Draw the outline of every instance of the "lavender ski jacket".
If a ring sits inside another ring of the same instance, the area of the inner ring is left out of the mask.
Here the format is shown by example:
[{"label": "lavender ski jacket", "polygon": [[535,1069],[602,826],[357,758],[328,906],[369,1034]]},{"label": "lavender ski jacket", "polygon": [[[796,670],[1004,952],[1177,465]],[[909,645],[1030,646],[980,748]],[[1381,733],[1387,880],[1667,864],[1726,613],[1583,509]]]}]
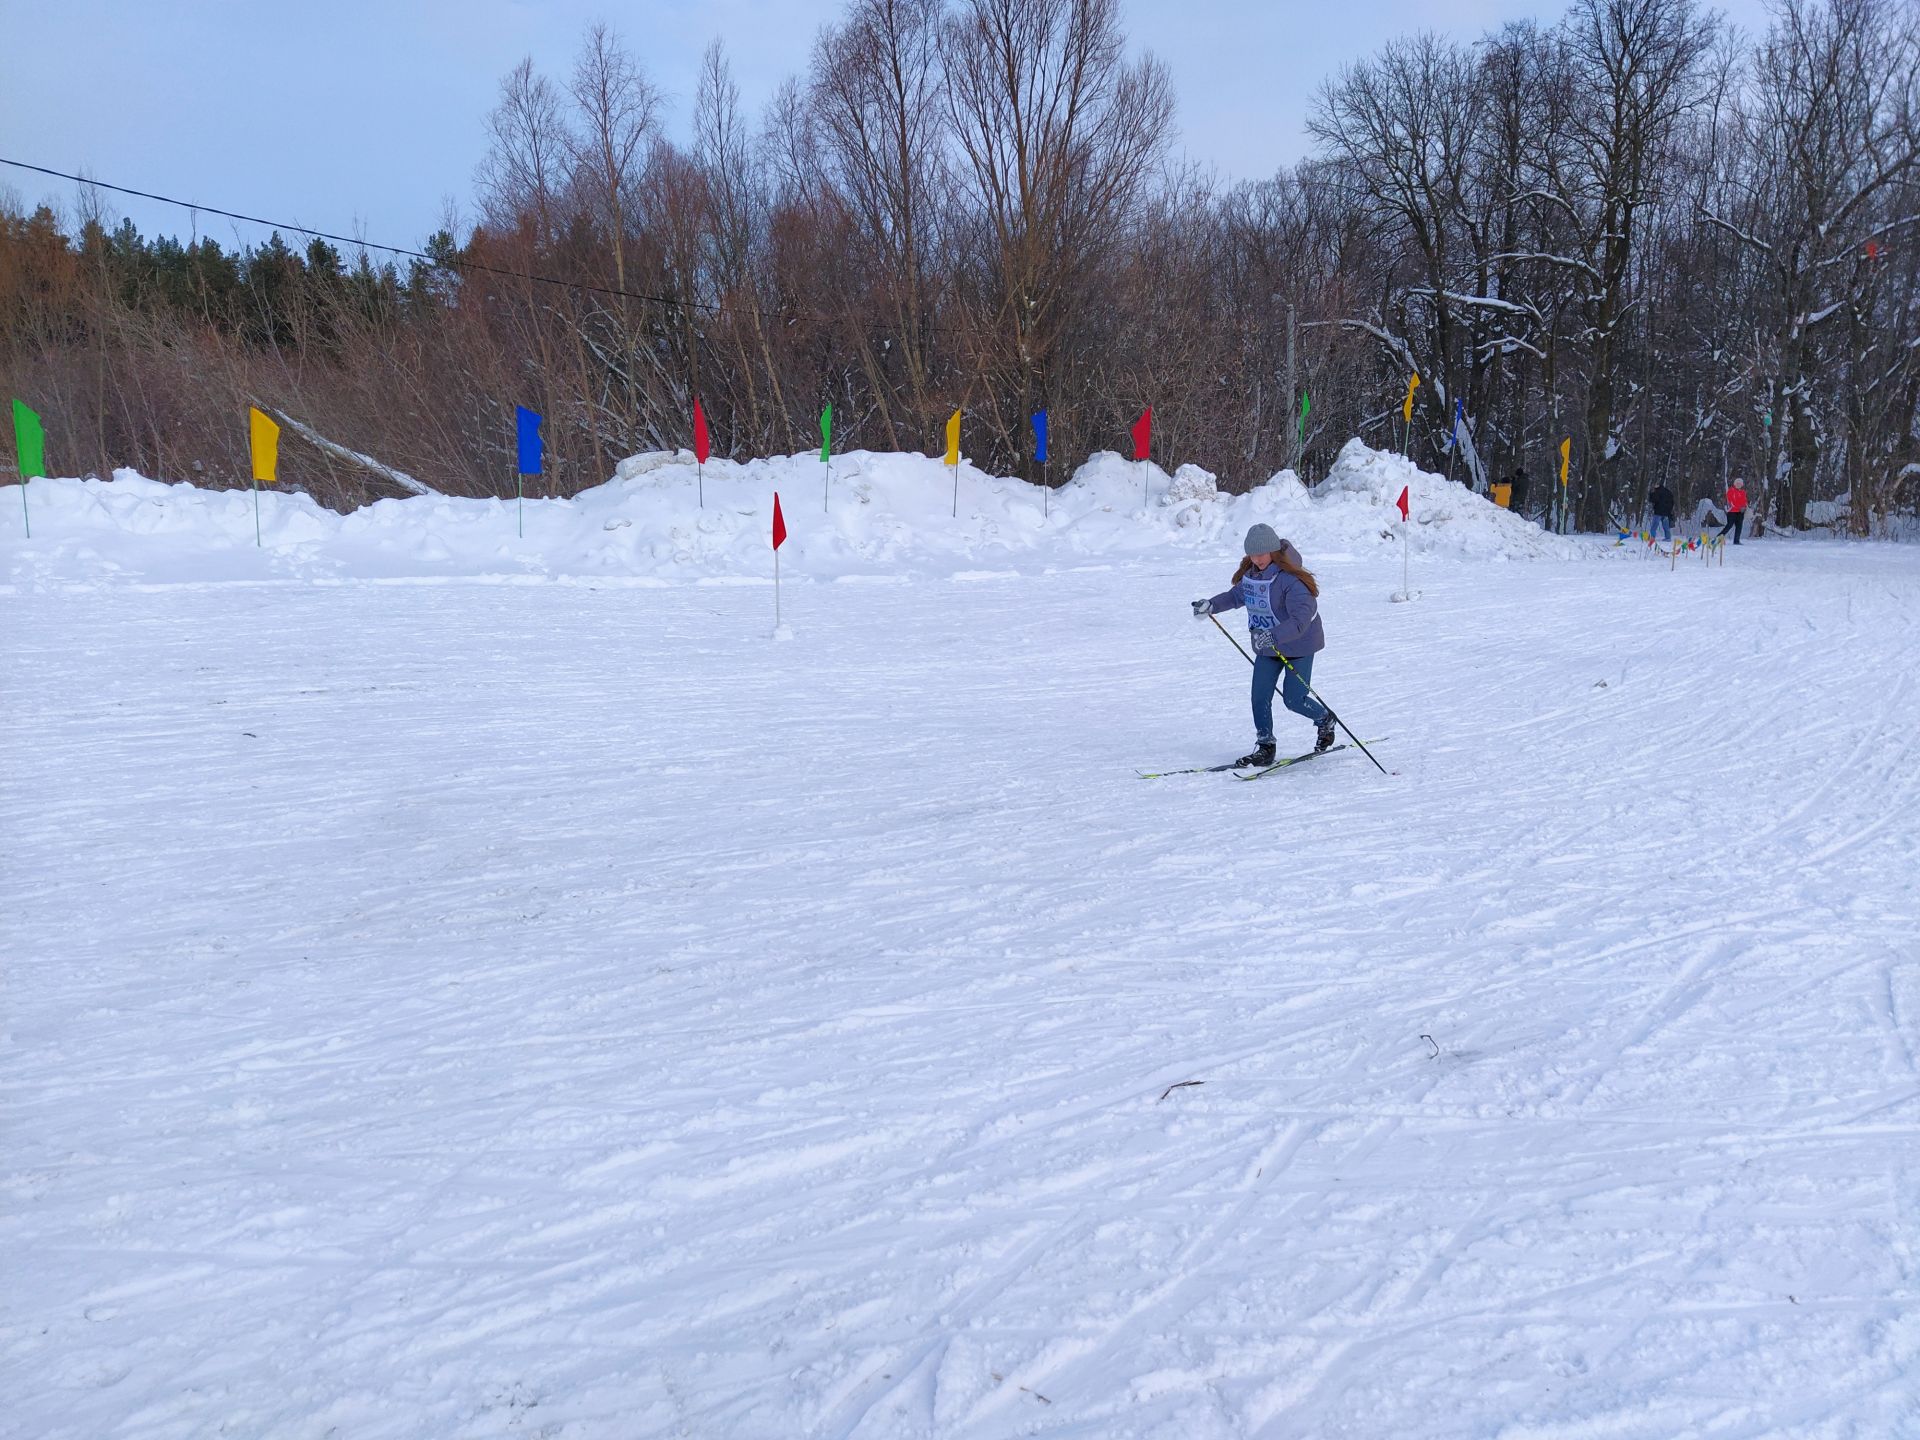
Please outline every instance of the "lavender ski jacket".
[{"label": "lavender ski jacket", "polygon": [[[1251,572],[1235,586],[1209,599],[1210,614],[1243,607],[1247,610],[1250,633],[1255,654],[1296,658],[1320,652],[1326,643],[1315,597],[1304,584],[1274,563],[1264,569]],[[1298,553],[1288,546],[1288,558],[1298,565]]]}]

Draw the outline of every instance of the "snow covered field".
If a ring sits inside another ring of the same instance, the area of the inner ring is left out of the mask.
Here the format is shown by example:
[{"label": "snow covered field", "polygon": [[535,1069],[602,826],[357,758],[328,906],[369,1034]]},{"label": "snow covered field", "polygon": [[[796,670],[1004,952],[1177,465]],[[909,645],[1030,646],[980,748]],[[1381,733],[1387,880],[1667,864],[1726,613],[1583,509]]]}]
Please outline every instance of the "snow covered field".
[{"label": "snow covered field", "polygon": [[1330,642],[1315,679],[1396,774],[1350,751],[1249,785],[1218,774],[1140,781],[1133,770],[1228,760],[1249,742],[1243,661],[1184,602],[1226,583],[1233,538],[1096,559],[1037,551],[984,575],[789,586],[790,644],[768,645],[769,591],[735,584],[284,583],[17,589],[3,596],[7,957],[0,1029],[0,1436],[95,1437],[955,1437],[1899,1437],[1920,1435],[1920,666],[1920,550],[1798,541],[1745,545],[1726,563],[1416,561],[1417,604],[1395,606],[1396,552],[1315,553]]}]

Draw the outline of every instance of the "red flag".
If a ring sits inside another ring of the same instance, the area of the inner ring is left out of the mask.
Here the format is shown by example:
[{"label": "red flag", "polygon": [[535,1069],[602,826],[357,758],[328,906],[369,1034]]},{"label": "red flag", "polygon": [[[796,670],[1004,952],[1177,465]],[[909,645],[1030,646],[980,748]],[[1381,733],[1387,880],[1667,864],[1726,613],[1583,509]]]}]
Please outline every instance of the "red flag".
[{"label": "red flag", "polygon": [[703,465],[710,454],[710,438],[706,418],[700,401],[697,397],[694,402],[693,427],[694,451],[698,463]]},{"label": "red flag", "polygon": [[1410,486],[1404,488],[1396,503],[1403,520],[1410,519],[1409,506],[1409,498]]},{"label": "red flag", "polygon": [[1865,255],[1870,260],[1874,260],[1878,258],[1880,253],[1880,248],[1876,241],[1870,240],[1866,243],[1865,250]]},{"label": "red flag", "polygon": [[1134,445],[1134,460],[1146,460],[1150,458],[1152,412],[1149,406],[1134,424],[1131,432]]},{"label": "red flag", "polygon": [[774,495],[772,530],[772,547],[776,550],[781,546],[787,537],[787,529],[783,516],[777,491]]}]

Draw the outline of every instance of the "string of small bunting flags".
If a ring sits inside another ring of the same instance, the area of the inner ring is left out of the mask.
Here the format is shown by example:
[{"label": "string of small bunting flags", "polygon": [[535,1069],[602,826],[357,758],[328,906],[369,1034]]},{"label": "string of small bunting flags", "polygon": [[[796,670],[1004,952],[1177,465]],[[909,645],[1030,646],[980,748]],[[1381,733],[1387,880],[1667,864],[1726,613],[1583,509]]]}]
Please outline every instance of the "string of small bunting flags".
[{"label": "string of small bunting flags", "polygon": [[[1684,552],[1702,548],[1719,549],[1727,543],[1724,535],[1702,535],[1675,540],[1671,543],[1680,547]],[[1664,554],[1669,552],[1661,547],[1662,543],[1649,529],[1634,530],[1618,530],[1615,548],[1619,548],[1630,540],[1638,540]]]},{"label": "string of small bunting flags", "polygon": [[1724,555],[1727,542],[1725,534],[1701,535],[1676,538],[1663,545],[1650,529],[1644,528],[1638,530],[1616,529],[1615,549],[1635,540],[1642,542],[1648,553],[1658,555],[1676,561],[1681,554],[1700,553],[1702,558],[1710,561],[1717,556],[1721,564],[1725,564]]}]

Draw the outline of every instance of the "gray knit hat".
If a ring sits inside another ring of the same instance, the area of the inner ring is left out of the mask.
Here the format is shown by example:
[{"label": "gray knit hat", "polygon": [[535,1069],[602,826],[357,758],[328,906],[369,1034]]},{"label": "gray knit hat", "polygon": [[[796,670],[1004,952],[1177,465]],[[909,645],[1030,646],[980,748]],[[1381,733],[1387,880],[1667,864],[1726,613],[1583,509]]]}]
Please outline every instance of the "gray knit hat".
[{"label": "gray knit hat", "polygon": [[1257,523],[1250,528],[1246,536],[1244,553],[1249,556],[1262,553],[1274,554],[1282,551],[1285,543],[1272,527],[1263,523]]}]

